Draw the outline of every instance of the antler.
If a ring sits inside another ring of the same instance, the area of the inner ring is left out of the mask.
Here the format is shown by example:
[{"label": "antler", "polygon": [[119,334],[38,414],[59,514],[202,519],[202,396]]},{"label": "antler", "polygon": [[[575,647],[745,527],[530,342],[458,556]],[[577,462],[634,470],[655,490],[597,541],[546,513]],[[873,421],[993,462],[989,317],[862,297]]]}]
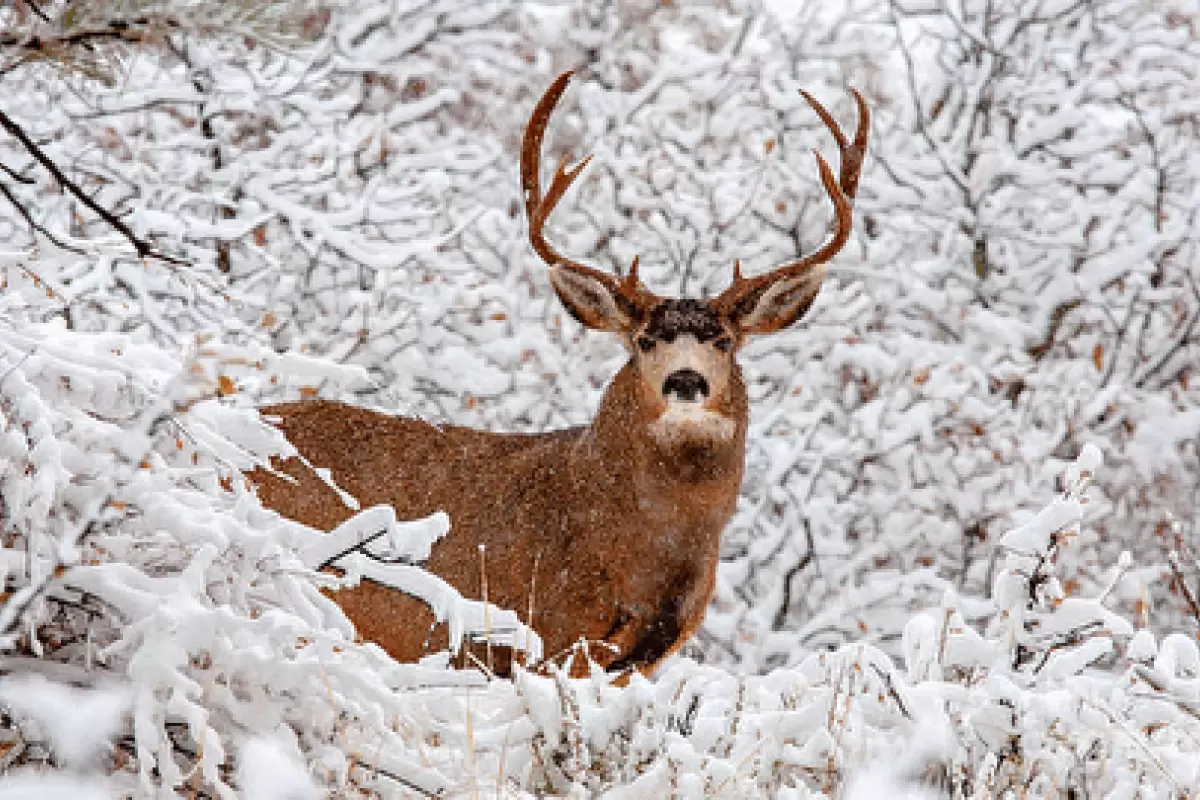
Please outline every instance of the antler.
[{"label": "antler", "polygon": [[[857,104],[859,120],[853,141],[849,141],[830,113],[809,92],[800,92],[832,133],[840,151],[840,175],[836,178],[822,155],[814,149],[822,183],[834,207],[835,213],[832,236],[819,250],[794,262],[781,265],[763,275],[748,279],[741,277],[740,264],[735,263],[733,284],[714,301],[719,308],[736,315],[755,305],[764,292],[781,281],[805,272],[832,259],[848,241],[852,226],[852,203],[857,190],[869,132],[870,112],[862,95],[856,89],[851,89]],[[815,280],[814,297],[820,281]]]},{"label": "antler", "polygon": [[617,296],[624,297],[636,305],[653,296],[640,282],[638,275],[638,259],[634,259],[627,277],[622,281],[609,273],[601,271],[564,257],[546,241],[543,230],[545,222],[565,193],[593,157],[589,154],[573,167],[567,168],[568,156],[564,155],[555,170],[547,193],[542,196],[540,181],[540,158],[545,130],[550,118],[575,71],[568,70],[556,78],[550,85],[532,111],[523,136],[520,159],[521,181],[524,194],[531,246],[548,265],[565,267],[601,282]]}]

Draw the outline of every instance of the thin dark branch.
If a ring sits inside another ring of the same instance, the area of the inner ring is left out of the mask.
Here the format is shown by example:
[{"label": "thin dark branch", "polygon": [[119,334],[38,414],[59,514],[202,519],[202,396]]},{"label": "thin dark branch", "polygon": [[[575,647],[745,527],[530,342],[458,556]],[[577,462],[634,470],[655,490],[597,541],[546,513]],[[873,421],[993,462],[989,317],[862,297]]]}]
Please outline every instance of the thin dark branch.
[{"label": "thin dark branch", "polygon": [[32,0],[23,0],[24,4],[46,23],[51,23],[51,20],[41,7]]},{"label": "thin dark branch", "polygon": [[44,236],[56,246],[62,249],[84,255],[85,251],[80,248],[70,245],[62,241],[46,228],[35,220],[30,212],[25,206],[4,183],[0,182],[0,191],[17,210],[19,214],[23,217],[31,228]]},{"label": "thin dark branch", "polygon": [[9,176],[12,180],[25,185],[31,185],[37,182],[32,178],[21,175],[3,163],[0,163],[0,169]]},{"label": "thin dark branch", "polygon": [[188,265],[188,262],[165,254],[155,249],[153,245],[136,235],[127,225],[111,212],[101,206],[65,175],[55,162],[35,143],[18,124],[0,109],[0,126],[21,142],[28,152],[48,170],[62,186],[111,226],[123,235],[133,246],[139,257],[153,258],[179,265]]},{"label": "thin dark branch", "polygon": [[914,719],[895,686],[894,682],[890,673],[886,672],[875,663],[873,661],[870,665],[875,673],[883,682],[889,694],[903,715],[910,720]]},{"label": "thin dark branch", "polygon": [[787,571],[783,579],[783,597],[775,615],[773,627],[777,630],[782,628],[785,623],[793,601],[793,581],[814,559],[815,546],[811,528],[807,520],[803,520],[807,545],[807,550],[802,558]]},{"label": "thin dark branch", "polygon": [[318,571],[333,567],[336,568],[336,562],[347,555],[355,551],[360,551],[369,557],[375,557],[363,548],[370,543],[387,533],[387,529],[382,529],[374,533],[339,552],[327,559],[317,567]]},{"label": "thin dark branch", "polygon": [[0,47],[18,47],[24,50],[43,52],[56,47],[89,46],[93,40],[121,40],[137,44],[143,40],[144,34],[136,30],[114,25],[113,27],[81,30],[58,37],[27,36],[23,38],[12,35],[0,36]]},{"label": "thin dark branch", "polygon": [[[153,15],[132,18],[112,20],[98,27],[81,29],[58,36],[41,36],[35,35],[23,37],[11,34],[0,36],[0,46],[10,47],[14,46],[37,51],[60,46],[90,46],[91,41],[104,39],[123,41],[134,44],[144,43],[149,37],[154,35],[157,27],[175,30],[180,27],[180,23],[175,19]],[[47,22],[55,24],[43,15],[39,14]]]},{"label": "thin dark branch", "polygon": [[1189,275],[1188,277],[1193,296],[1198,303],[1190,318],[1183,327],[1183,331],[1155,363],[1146,369],[1135,381],[1135,386],[1140,389],[1155,375],[1165,368],[1180,350],[1190,345],[1193,332],[1200,323],[1200,289]]},{"label": "thin dark branch", "polygon": [[409,789],[427,798],[438,798],[444,796],[444,791],[440,789],[431,790],[421,786],[411,780],[391,771],[361,761],[358,762],[363,769],[375,775],[386,778]]}]

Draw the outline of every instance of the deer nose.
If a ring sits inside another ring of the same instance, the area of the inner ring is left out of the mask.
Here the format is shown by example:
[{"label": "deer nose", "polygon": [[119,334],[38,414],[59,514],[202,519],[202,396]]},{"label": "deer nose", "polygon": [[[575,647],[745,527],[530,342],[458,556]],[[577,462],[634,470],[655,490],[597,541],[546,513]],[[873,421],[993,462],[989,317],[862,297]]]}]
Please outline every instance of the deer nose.
[{"label": "deer nose", "polygon": [[664,382],[662,392],[664,398],[669,398],[673,395],[683,402],[696,402],[707,397],[709,393],[709,385],[704,376],[692,369],[681,369],[668,376]]}]

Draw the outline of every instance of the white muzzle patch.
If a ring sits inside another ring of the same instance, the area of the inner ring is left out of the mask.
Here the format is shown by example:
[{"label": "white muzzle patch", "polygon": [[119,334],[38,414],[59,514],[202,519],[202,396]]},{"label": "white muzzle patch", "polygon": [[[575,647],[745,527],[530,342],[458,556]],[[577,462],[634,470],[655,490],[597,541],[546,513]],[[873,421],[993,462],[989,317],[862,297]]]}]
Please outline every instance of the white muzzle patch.
[{"label": "white muzzle patch", "polygon": [[735,421],[698,403],[673,402],[668,404],[667,408],[651,426],[651,434],[661,445],[670,445],[685,441],[705,441],[717,443],[726,442],[732,439],[738,429]]}]

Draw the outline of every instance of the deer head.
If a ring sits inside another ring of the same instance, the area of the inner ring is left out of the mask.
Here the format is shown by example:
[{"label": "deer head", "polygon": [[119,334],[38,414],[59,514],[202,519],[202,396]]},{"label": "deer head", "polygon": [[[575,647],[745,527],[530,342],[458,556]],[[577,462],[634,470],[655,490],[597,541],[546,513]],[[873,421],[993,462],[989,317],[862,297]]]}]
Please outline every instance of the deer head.
[{"label": "deer head", "polygon": [[818,251],[756,277],[746,278],[735,261],[732,284],[714,299],[666,298],[651,292],[639,279],[637,257],[623,279],[560,255],[544,236],[544,223],[569,187],[590,161],[590,155],[571,168],[565,156],[554,172],[548,191],[543,196],[540,183],[540,154],[546,126],[573,73],[568,70],[549,86],[533,111],[525,131],[521,152],[521,173],[531,245],[548,267],[551,284],[570,315],[590,329],[617,334],[631,356],[629,367],[636,376],[643,401],[655,414],[650,433],[664,444],[682,441],[715,443],[733,438],[738,427],[734,392],[742,392],[736,353],[750,336],[773,333],[796,323],[810,308],[826,275],[826,265],[848,241],[852,222],[852,202],[857,189],[869,130],[869,110],[861,95],[852,89],[860,115],[854,139],[849,141],[828,111],[808,93],[801,93],[831,131],[840,151],[840,173],[837,177],[819,152],[816,156],[821,181],[835,209],[832,236]]}]

